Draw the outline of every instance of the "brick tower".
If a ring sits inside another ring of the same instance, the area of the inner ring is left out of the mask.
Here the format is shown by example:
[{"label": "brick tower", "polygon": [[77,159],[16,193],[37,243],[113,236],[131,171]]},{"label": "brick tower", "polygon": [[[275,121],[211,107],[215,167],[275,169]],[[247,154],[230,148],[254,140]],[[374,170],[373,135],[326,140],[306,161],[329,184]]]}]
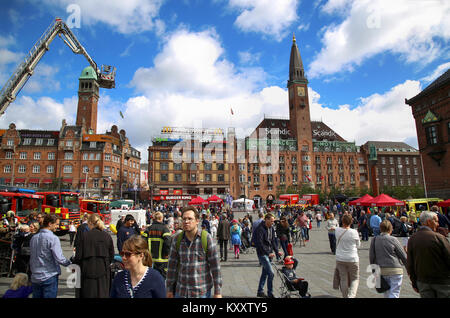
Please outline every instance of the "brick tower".
[{"label": "brick tower", "polygon": [[89,133],[95,134],[97,125],[97,111],[99,95],[99,86],[97,80],[97,75],[94,69],[90,66],[83,70],[79,79],[79,87],[78,94],[79,98],[78,103],[76,123],[77,126],[85,126],[86,131]]},{"label": "brick tower", "polygon": [[305,146],[309,147],[306,152],[312,151],[312,138],[308,90],[307,86],[308,81],[305,75],[302,61],[299,50],[296,43],[295,35],[294,35],[291,49],[289,73],[289,79],[287,85],[289,93],[289,109],[290,127],[293,135],[297,139],[298,149],[299,151],[306,150]]}]

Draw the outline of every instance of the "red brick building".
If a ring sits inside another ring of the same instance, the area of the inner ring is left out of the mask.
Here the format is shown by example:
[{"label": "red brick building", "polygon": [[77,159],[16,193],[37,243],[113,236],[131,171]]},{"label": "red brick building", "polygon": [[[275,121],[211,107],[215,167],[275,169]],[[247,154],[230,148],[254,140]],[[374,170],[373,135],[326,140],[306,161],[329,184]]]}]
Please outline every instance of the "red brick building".
[{"label": "red brick building", "polygon": [[409,99],[405,99],[405,103],[411,106],[411,110],[415,120],[420,154],[422,158],[426,185],[425,189],[429,197],[450,198],[450,69],[449,69],[417,95]]},{"label": "red brick building", "polygon": [[79,78],[79,96],[76,126],[69,126],[64,119],[59,131],[52,131],[17,129],[13,123],[6,129],[0,130],[0,184],[34,188],[43,190],[54,189],[66,189],[86,191],[87,196],[97,197],[110,199],[124,197],[134,198],[134,184],[140,185],[140,152],[131,146],[124,130],[119,131],[117,126],[112,126],[110,131],[96,135],[97,119],[98,87],[95,73],[91,67],[86,67]]}]

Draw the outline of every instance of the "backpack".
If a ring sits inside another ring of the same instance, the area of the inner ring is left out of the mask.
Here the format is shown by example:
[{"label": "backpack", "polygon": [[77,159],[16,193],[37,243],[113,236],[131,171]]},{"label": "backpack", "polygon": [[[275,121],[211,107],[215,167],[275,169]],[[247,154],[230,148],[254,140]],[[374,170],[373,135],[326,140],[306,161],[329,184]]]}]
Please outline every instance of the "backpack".
[{"label": "backpack", "polygon": [[[201,241],[203,249],[205,254],[207,254],[208,249],[207,242],[207,237],[208,233],[206,230],[202,230],[201,235]],[[179,250],[179,246],[180,248],[181,241],[184,235],[184,231],[181,231],[179,235],[177,236],[176,247],[177,253]]]}]

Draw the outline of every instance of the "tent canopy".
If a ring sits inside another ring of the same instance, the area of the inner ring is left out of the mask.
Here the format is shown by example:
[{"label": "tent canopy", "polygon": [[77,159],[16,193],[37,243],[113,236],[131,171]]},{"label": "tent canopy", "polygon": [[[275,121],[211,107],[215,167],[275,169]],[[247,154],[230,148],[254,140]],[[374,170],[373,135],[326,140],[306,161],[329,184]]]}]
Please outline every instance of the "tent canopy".
[{"label": "tent canopy", "polygon": [[439,202],[437,205],[441,207],[450,207],[450,199],[447,199],[447,200]]},{"label": "tent canopy", "polygon": [[363,203],[362,204],[362,205],[367,206],[377,207],[384,206],[404,206],[405,202],[395,199],[385,194],[380,194],[380,195],[374,198]]},{"label": "tent canopy", "polygon": [[193,199],[187,204],[192,205],[199,205],[208,204],[208,201],[207,201],[200,197],[197,197]]},{"label": "tent canopy", "polygon": [[360,198],[349,202],[349,205],[354,205],[361,206],[362,204],[363,203],[374,199],[371,195],[367,194],[364,195],[364,196]]},{"label": "tent canopy", "polygon": [[212,196],[208,198],[207,199],[208,202],[213,203],[221,203],[224,201],[221,198],[215,195]]}]

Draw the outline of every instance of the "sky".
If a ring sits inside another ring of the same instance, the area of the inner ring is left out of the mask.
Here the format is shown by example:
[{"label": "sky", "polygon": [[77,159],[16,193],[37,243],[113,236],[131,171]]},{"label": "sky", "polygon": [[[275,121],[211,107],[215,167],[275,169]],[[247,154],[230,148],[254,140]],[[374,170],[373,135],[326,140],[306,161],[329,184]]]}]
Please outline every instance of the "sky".
[{"label": "sky", "polygon": [[[148,147],[164,126],[218,128],[235,127],[241,137],[249,135],[265,116],[289,117],[287,84],[293,33],[299,48],[308,81],[311,120],[322,121],[348,141],[361,145],[368,141],[401,141],[418,148],[415,123],[410,107],[405,104],[405,98],[412,98],[450,68],[450,1],[444,0],[181,0],[113,0],[105,1],[83,0],[0,0],[0,83],[2,87],[47,28],[59,17],[65,21],[96,63],[116,66],[116,88],[100,90],[97,133],[109,132],[113,124],[124,130],[132,146],[141,152],[141,162],[147,162]],[[0,118],[0,129],[7,129],[11,122],[19,129],[59,130],[63,119],[70,125],[75,125],[78,96],[78,78],[88,63],[84,56],[74,54],[59,37],[55,39],[17,98]]]}]

